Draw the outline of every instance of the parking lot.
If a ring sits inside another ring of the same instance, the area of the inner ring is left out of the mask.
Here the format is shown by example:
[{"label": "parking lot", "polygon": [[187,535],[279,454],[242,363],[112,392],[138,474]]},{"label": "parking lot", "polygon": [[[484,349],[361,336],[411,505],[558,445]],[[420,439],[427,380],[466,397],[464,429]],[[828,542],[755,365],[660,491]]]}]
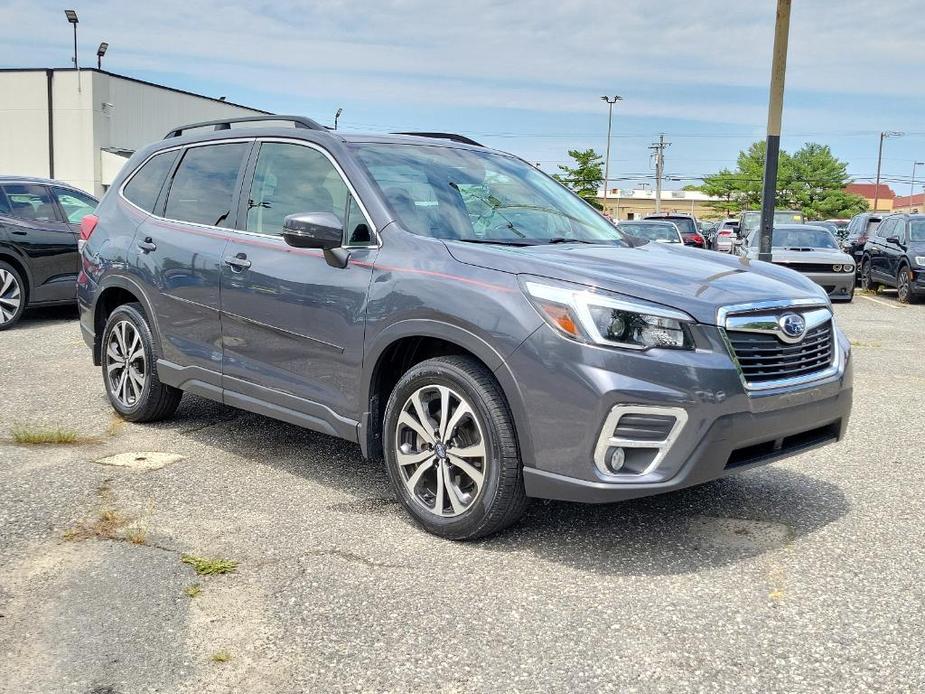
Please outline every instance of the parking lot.
[{"label": "parking lot", "polygon": [[[920,348],[925,344],[925,306],[903,306],[890,292],[835,306],[838,320],[855,345],[855,407],[847,440],[773,465],[671,495],[600,507],[536,501],[518,526],[485,542],[462,544],[443,541],[416,528],[393,500],[383,468],[362,460],[357,446],[187,395],[172,422],[135,426],[114,418],[71,309],[37,310],[0,338],[0,528],[0,690],[14,692],[182,692],[610,690],[921,691],[925,684],[925,500],[925,466],[921,465],[925,379]],[[15,445],[10,432],[59,426],[79,433],[77,441],[55,445]],[[181,558],[185,554],[238,562],[234,573],[198,577]],[[95,463],[121,452],[151,463],[153,451],[181,457],[155,470]]]}]

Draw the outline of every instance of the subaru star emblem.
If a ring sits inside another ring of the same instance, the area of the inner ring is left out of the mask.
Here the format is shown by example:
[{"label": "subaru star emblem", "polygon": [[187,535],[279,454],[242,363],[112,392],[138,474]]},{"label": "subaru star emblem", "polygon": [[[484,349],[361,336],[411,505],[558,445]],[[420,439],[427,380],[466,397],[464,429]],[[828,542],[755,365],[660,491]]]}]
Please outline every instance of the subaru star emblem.
[{"label": "subaru star emblem", "polygon": [[799,314],[790,312],[784,314],[779,318],[778,323],[780,329],[787,338],[794,339],[801,338],[805,331],[806,326],[805,319]]}]

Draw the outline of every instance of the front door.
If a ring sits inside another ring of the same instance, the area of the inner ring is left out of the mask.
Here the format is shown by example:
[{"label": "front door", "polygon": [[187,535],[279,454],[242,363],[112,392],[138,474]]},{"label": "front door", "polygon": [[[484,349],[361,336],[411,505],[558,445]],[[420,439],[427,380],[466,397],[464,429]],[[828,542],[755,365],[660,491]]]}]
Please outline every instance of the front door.
[{"label": "front door", "polygon": [[[364,409],[359,400],[367,295],[372,263],[378,250],[374,228],[332,157],[315,145],[278,141],[261,142],[245,182],[238,227],[226,249],[222,276],[223,378],[226,402],[254,407],[254,400],[273,407],[269,414],[347,438],[354,438],[356,421]],[[329,265],[321,251],[289,247],[280,235],[285,216],[308,212],[333,212],[345,225],[345,245],[352,251],[345,268]]]}]

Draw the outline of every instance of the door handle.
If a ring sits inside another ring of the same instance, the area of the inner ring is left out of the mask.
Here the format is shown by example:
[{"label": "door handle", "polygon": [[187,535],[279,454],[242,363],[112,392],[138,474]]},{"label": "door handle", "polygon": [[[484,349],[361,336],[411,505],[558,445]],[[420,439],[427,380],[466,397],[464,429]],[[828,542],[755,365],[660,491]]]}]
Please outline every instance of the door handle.
[{"label": "door handle", "polygon": [[23,236],[27,235],[27,231],[17,230],[13,230],[11,233],[15,235],[19,235]]},{"label": "door handle", "polygon": [[147,253],[156,250],[157,246],[153,241],[151,237],[146,237],[145,239],[137,244],[138,248],[144,253]]},{"label": "door handle", "polygon": [[232,271],[236,272],[240,272],[251,267],[251,261],[247,260],[246,254],[240,253],[235,256],[224,258],[224,263],[231,267]]}]

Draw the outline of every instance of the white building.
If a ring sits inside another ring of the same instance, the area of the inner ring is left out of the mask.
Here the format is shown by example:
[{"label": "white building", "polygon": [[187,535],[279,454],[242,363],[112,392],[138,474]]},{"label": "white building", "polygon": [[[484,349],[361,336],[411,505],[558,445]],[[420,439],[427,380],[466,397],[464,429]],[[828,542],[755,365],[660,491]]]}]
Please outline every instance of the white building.
[{"label": "white building", "polygon": [[260,115],[268,112],[95,69],[0,69],[0,174],[56,178],[100,197],[116,176],[127,157],[146,144],[163,138],[170,129],[183,124],[226,117]]}]

